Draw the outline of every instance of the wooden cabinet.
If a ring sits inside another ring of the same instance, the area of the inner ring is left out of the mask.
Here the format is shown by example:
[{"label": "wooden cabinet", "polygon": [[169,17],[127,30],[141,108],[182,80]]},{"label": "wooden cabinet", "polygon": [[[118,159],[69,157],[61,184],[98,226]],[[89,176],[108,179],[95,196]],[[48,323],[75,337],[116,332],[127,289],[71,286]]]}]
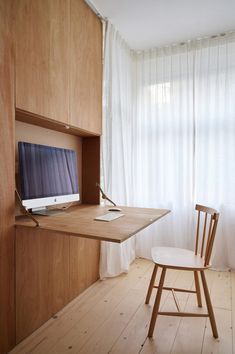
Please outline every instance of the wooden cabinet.
[{"label": "wooden cabinet", "polygon": [[47,231],[38,229],[32,230],[28,228],[23,228],[16,233],[16,341],[17,343],[41,325],[60,309],[68,303],[69,299],[69,238],[55,232],[48,233]]},{"label": "wooden cabinet", "polygon": [[70,0],[17,0],[16,31],[16,107],[26,111],[59,121],[67,123],[69,119],[69,32]]},{"label": "wooden cabinet", "polygon": [[100,242],[96,240],[87,239],[75,237],[68,235],[38,228],[18,227],[16,229],[16,341],[17,343],[31,333],[66,305],[70,301],[97,280],[99,276],[99,254]]},{"label": "wooden cabinet", "polygon": [[88,6],[84,0],[17,0],[16,28],[16,107],[21,110],[29,112],[51,120],[64,123],[87,131],[96,134],[101,134],[101,112],[102,100],[101,96],[102,74],[102,31],[101,22]]},{"label": "wooden cabinet", "polygon": [[[31,333],[98,279],[99,275],[99,264],[100,242],[96,240],[85,239],[49,229],[21,227],[16,226],[16,298],[16,339],[17,343]],[[100,181],[100,136],[80,137],[69,134],[62,134],[56,131],[16,121],[15,146],[20,141],[34,142],[34,143],[68,148],[76,151],[78,158],[78,168],[80,192],[84,203],[99,204],[100,193],[95,183]],[[67,229],[70,223],[66,216],[63,222]],[[16,150],[16,165],[18,162],[18,155]],[[11,261],[14,263],[14,253]]]},{"label": "wooden cabinet", "polygon": [[84,4],[84,0],[71,0],[71,39],[70,88],[70,121],[71,125],[80,127],[88,131],[101,134],[101,118],[102,96],[102,30],[100,21],[88,6]]}]

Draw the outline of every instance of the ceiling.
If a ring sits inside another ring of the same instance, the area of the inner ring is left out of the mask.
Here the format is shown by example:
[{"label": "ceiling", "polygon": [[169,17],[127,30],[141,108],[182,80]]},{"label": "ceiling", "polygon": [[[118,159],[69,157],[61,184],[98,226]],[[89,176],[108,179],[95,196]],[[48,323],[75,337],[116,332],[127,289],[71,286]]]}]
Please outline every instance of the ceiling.
[{"label": "ceiling", "polygon": [[131,48],[138,50],[162,46],[204,36],[208,36],[235,29],[235,0],[89,0],[103,17],[107,17],[115,26]]}]

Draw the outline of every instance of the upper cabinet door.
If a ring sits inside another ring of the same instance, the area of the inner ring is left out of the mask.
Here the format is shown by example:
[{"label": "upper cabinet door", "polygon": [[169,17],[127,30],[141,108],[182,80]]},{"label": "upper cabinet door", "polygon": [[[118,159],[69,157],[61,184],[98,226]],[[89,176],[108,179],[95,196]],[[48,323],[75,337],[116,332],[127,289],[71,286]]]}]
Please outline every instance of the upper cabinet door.
[{"label": "upper cabinet door", "polygon": [[17,0],[16,36],[16,107],[60,122],[69,122],[69,60],[70,0]]},{"label": "upper cabinet door", "polygon": [[71,18],[70,41],[71,45],[70,52],[70,124],[96,134],[101,134],[102,97],[102,26],[101,22],[98,18],[87,5],[84,0],[71,0]]}]

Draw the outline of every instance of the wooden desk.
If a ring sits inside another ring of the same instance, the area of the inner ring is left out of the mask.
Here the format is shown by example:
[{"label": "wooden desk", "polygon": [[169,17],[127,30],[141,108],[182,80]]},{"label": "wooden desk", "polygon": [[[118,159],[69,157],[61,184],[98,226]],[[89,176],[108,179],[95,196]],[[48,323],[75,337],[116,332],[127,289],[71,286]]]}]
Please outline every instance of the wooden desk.
[{"label": "wooden desk", "polygon": [[29,217],[21,216],[16,219],[16,241],[15,245],[16,263],[16,339],[17,343],[31,333],[97,280],[99,276],[100,240],[120,243],[167,214],[170,210],[122,207],[122,212],[124,216],[111,222],[95,221],[94,218],[108,212],[108,207],[97,205],[82,205],[72,207],[61,214],[53,216],[35,216],[40,223],[40,227],[36,227]]},{"label": "wooden desk", "polygon": [[[106,241],[120,243],[126,240],[143,229],[170,212],[170,210],[164,209],[137,208],[135,207],[121,207],[124,216],[110,222],[93,220],[98,216],[108,213],[108,207],[97,205],[81,205],[72,207],[63,213],[53,216],[36,216],[36,218],[40,224],[40,229],[45,230],[49,230],[59,232],[70,235]],[[16,219],[16,228],[23,226],[35,228],[35,223],[28,217],[22,216]]]}]

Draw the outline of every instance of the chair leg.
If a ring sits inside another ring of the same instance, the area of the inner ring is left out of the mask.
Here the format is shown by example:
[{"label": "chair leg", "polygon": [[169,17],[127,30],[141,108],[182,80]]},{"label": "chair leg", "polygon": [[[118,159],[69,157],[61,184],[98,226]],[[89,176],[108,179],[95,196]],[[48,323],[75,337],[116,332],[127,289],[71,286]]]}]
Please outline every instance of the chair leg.
[{"label": "chair leg", "polygon": [[146,297],[145,304],[149,304],[150,299],[152,292],[152,291],[154,284],[157,272],[158,267],[155,263],[151,278],[150,283],[148,289],[147,295]]},{"label": "chair leg", "polygon": [[206,303],[210,320],[211,325],[214,338],[218,338],[218,333],[215,318],[212,305],[211,302],[209,291],[207,285],[206,279],[205,276],[204,271],[199,271],[201,272],[201,276],[203,287],[204,290]]},{"label": "chair leg", "polygon": [[160,306],[160,302],[163,288],[166,271],[166,270],[165,266],[162,270],[161,276],[158,289],[157,292],[153,309],[152,314],[151,320],[149,328],[148,337],[152,337],[158,313],[159,308]]},{"label": "chair leg", "polygon": [[199,280],[197,271],[194,271],[195,286],[197,299],[198,307],[202,307],[201,293],[200,288]]}]

